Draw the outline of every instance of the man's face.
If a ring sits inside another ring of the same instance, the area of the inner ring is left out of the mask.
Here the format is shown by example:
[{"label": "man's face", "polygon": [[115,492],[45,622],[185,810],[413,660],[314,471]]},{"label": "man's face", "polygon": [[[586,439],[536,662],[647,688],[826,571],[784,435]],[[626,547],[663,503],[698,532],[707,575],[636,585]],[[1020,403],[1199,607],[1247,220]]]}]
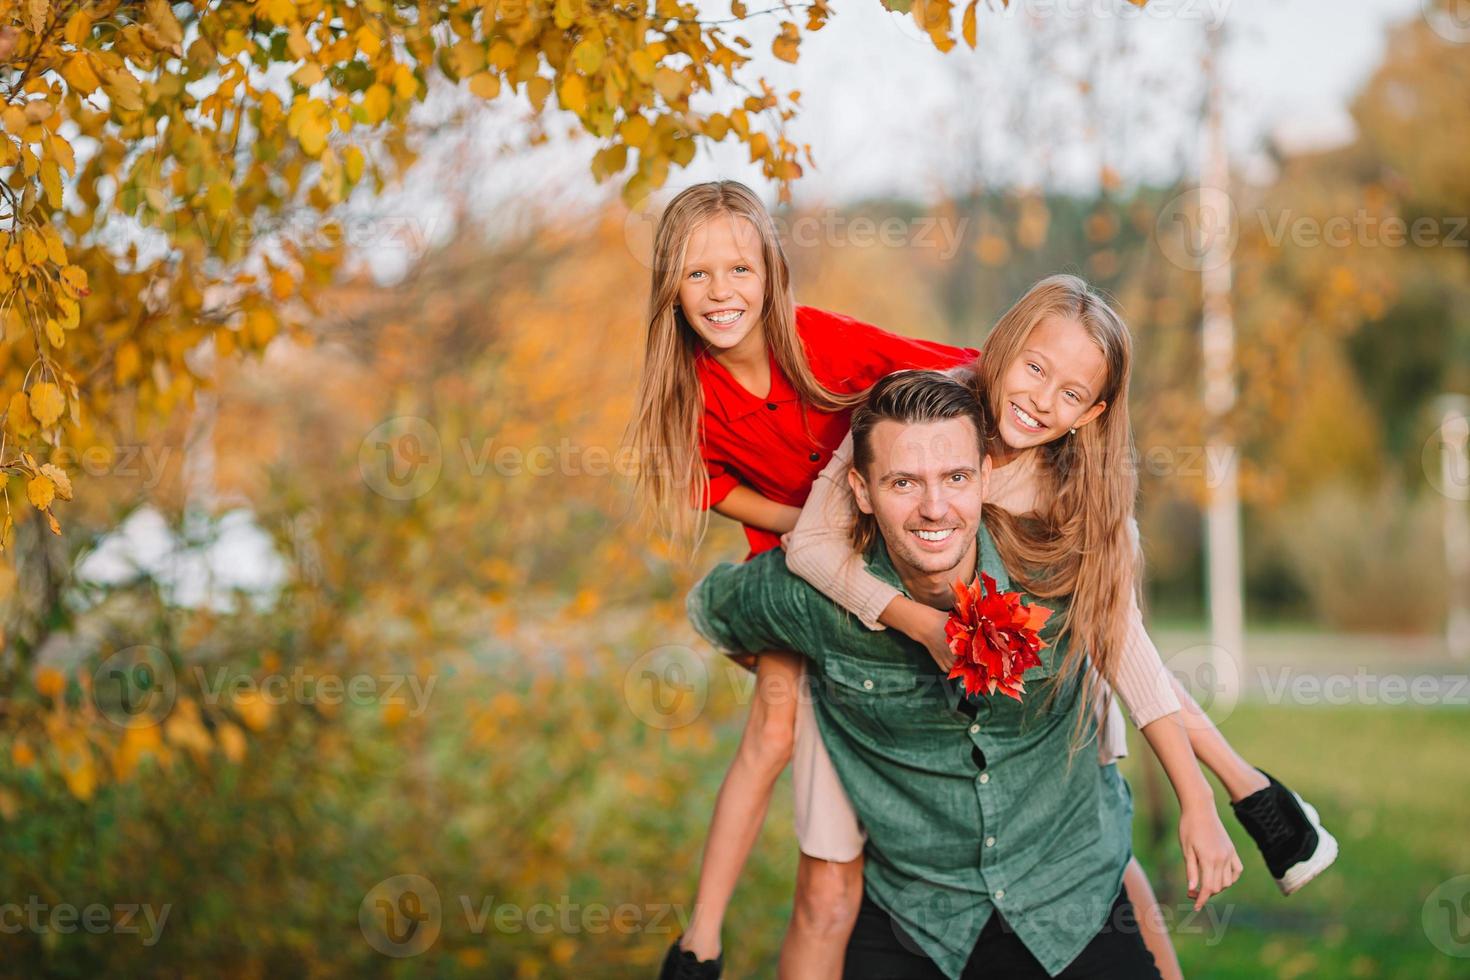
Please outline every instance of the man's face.
[{"label": "man's face", "polygon": [[932,575],[951,571],[961,565],[975,545],[990,468],[989,457],[982,457],[974,423],[965,417],[934,422],[907,424],[890,420],[879,421],[869,433],[872,459],[863,475],[851,470],[849,476],[860,511],[874,516],[897,569],[902,576],[905,566],[919,574]]}]

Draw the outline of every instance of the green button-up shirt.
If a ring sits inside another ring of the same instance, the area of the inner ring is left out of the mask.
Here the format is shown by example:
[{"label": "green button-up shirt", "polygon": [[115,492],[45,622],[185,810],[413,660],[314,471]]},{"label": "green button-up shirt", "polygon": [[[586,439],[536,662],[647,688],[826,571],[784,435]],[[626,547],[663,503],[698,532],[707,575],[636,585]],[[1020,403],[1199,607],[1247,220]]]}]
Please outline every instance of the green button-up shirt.
[{"label": "green button-up shirt", "polygon": [[[959,978],[987,921],[995,909],[1052,977],[1073,960],[1104,925],[1131,855],[1132,793],[1114,765],[1097,765],[1095,716],[1086,710],[1079,750],[1068,754],[1077,714],[1083,710],[1080,674],[1063,682],[1057,674],[1066,646],[1055,637],[1061,615],[1054,615],[1041,633],[1052,645],[1040,652],[1043,665],[1026,672],[1023,702],[999,695],[973,697],[963,706],[960,683],[946,678],[923,647],[894,630],[875,631],[786,569],[783,550],[774,549],[741,564],[721,563],[694,587],[686,604],[693,625],[712,643],[731,652],[797,651],[811,659],[816,718],[829,755],[868,834],[864,875],[867,893],[950,978]],[[980,566],[1005,590],[1010,580],[984,527],[978,533]],[[881,538],[866,555],[870,571],[899,589],[903,587]],[[1061,613],[1065,602],[1043,601]]]}]

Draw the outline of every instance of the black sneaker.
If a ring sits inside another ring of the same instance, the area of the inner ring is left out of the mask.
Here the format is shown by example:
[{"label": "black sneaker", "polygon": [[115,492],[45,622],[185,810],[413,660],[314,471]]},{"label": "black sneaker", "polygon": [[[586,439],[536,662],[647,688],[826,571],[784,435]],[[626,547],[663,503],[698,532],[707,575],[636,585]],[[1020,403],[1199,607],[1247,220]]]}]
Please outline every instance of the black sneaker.
[{"label": "black sneaker", "polygon": [[1235,815],[1257,844],[1282,894],[1289,895],[1301,888],[1334,862],[1338,854],[1338,842],[1323,828],[1316,809],[1262,770],[1268,780],[1269,786],[1231,805]]},{"label": "black sneaker", "polygon": [[673,942],[661,966],[658,980],[719,980],[722,970],[723,952],[712,960],[700,960],[694,953],[679,946],[682,935]]}]

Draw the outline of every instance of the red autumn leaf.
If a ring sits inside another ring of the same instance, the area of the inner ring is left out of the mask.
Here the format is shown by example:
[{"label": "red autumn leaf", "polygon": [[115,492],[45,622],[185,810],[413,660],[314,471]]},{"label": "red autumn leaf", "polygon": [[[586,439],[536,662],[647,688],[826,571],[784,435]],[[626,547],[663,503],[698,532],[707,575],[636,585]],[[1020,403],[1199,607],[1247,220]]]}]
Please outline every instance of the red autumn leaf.
[{"label": "red autumn leaf", "polygon": [[1041,665],[1038,652],[1049,645],[1039,637],[1039,630],[1052,613],[1052,609],[1037,605],[1023,605],[1021,592],[1000,592],[993,578],[981,571],[977,581],[966,585],[957,580],[953,585],[957,601],[946,625],[946,636],[955,660],[948,677],[960,679],[967,694],[1000,692],[1019,701],[1025,689],[1021,679],[1026,670]]}]

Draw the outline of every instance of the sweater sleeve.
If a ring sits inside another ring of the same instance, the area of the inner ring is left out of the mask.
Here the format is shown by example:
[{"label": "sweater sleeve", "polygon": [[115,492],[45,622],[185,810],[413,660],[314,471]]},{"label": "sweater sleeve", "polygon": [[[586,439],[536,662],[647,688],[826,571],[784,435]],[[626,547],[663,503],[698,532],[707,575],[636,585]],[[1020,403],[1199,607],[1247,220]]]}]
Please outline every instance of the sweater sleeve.
[{"label": "sweater sleeve", "polygon": [[[1117,675],[1114,688],[1128,710],[1135,726],[1140,729],[1164,716],[1182,709],[1171,677],[1145,627],[1134,590],[1130,587],[1128,591],[1129,604],[1127,633],[1117,663]],[[1136,521],[1130,520],[1135,545],[1138,539]]]},{"label": "sweater sleeve", "polygon": [[815,480],[797,523],[785,539],[787,568],[834,601],[853,612],[872,630],[886,629],[878,620],[886,606],[901,592],[870,573],[862,556],[853,551],[850,541],[854,518],[853,494],[847,478],[852,456],[852,437],[849,433]]}]

